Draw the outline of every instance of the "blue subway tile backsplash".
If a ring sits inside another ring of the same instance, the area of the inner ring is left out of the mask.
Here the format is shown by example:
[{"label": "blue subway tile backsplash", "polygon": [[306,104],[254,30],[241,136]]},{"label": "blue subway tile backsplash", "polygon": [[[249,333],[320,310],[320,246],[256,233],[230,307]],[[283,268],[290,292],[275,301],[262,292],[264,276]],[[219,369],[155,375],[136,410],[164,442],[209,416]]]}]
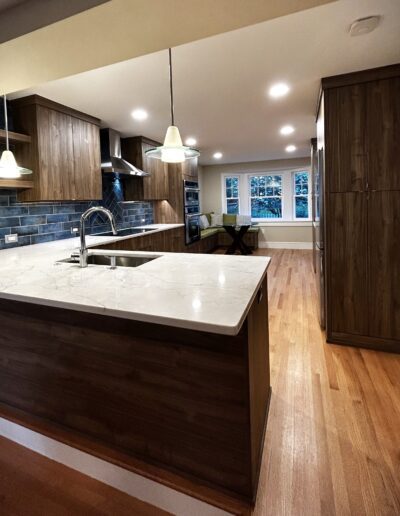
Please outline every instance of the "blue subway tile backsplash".
[{"label": "blue subway tile backsplash", "polygon": [[[119,228],[124,228],[153,223],[153,208],[151,202],[125,202],[123,196],[123,189],[119,176],[103,175],[103,201],[73,202],[18,203],[16,190],[0,190],[0,249],[46,242],[73,237],[70,228],[79,227],[80,215],[91,206],[100,205],[107,207],[113,213]],[[109,230],[109,222],[102,214],[96,214],[88,221],[87,234],[97,234]],[[5,235],[18,233],[18,242],[10,244],[5,244]]]}]

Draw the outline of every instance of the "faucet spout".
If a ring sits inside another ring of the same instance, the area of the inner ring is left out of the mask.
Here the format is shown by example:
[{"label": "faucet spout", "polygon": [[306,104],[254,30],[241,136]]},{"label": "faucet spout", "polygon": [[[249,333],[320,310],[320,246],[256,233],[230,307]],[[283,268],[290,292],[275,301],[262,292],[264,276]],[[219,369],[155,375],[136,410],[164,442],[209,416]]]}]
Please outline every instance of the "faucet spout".
[{"label": "faucet spout", "polygon": [[114,216],[111,211],[103,207],[99,206],[95,206],[90,208],[83,213],[80,220],[80,240],[79,263],[80,267],[84,268],[88,266],[88,251],[86,243],[85,222],[92,214],[99,212],[105,214],[108,218],[110,222],[113,234],[117,236],[117,231],[116,224]]}]

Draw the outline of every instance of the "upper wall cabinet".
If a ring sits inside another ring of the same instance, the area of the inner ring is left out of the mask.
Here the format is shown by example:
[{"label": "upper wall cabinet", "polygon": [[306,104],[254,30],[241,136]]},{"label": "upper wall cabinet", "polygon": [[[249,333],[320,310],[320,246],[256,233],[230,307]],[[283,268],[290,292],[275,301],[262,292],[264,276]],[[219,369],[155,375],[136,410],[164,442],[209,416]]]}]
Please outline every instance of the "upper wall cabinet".
[{"label": "upper wall cabinet", "polygon": [[102,198],[102,191],[100,155],[100,143],[99,130],[100,120],[38,96],[34,95],[13,101],[14,124],[17,130],[29,134],[32,138],[31,144],[19,147],[16,153],[19,161],[33,170],[33,188],[19,193],[19,201],[57,201],[80,200],[96,200]]},{"label": "upper wall cabinet", "polygon": [[367,101],[366,108],[366,143],[368,151],[368,178],[369,188],[374,191],[400,190],[399,158],[400,154],[400,77],[373,81],[365,84]]},{"label": "upper wall cabinet", "polygon": [[190,180],[197,180],[198,178],[198,158],[196,157],[197,158],[192,158],[187,160],[181,164],[182,168],[182,173],[183,179]]},{"label": "upper wall cabinet", "polygon": [[156,142],[141,136],[121,139],[121,150],[123,158],[137,167],[151,175],[144,177],[129,177],[125,179],[125,200],[164,200],[168,199],[169,192],[168,177],[168,168],[167,164],[157,159],[146,157],[145,151],[161,145]]},{"label": "upper wall cabinet", "polygon": [[325,100],[325,109],[326,157],[327,161],[326,168],[335,172],[326,178],[328,192],[357,192],[364,191],[366,187],[366,167],[365,124],[366,97],[364,84],[357,84],[344,88],[337,88],[329,89],[324,92]]}]

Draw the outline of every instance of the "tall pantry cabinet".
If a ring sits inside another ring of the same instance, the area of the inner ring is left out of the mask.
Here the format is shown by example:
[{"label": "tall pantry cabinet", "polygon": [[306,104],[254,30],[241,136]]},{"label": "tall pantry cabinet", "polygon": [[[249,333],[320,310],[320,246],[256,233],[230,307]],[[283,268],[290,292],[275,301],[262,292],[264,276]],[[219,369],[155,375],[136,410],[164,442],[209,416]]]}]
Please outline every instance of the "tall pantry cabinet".
[{"label": "tall pantry cabinet", "polygon": [[323,79],[318,125],[323,125],[323,141],[317,143],[324,149],[326,262],[326,325],[328,342],[359,346],[400,353],[400,64]]}]

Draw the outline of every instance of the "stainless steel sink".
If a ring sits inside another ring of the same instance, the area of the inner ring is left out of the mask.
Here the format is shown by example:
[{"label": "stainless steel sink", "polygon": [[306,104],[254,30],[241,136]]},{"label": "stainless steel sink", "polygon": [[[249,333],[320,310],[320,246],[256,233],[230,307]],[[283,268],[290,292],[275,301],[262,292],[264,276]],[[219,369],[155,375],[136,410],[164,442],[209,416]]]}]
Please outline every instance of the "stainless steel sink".
[{"label": "stainless steel sink", "polygon": [[[96,265],[100,265],[113,267],[137,267],[160,257],[161,256],[130,256],[93,254],[89,254],[88,259],[88,264]],[[59,260],[59,262],[68,263],[79,263],[79,256],[75,255],[63,260]]]}]

